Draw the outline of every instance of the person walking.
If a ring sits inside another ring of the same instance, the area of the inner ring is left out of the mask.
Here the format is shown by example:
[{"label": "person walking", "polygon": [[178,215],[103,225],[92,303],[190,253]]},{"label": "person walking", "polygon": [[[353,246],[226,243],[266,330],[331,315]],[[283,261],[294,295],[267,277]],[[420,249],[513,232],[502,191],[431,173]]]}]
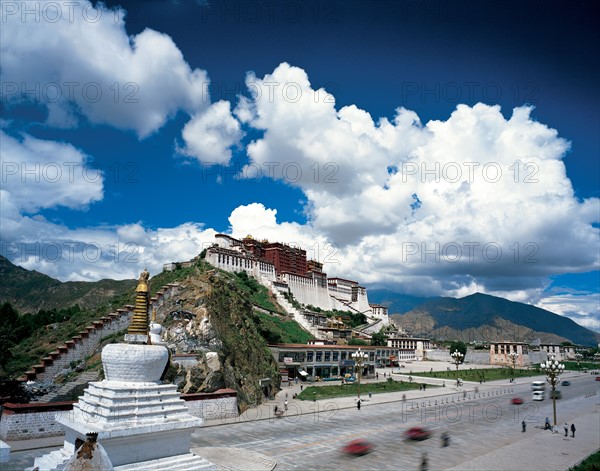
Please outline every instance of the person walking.
[{"label": "person walking", "polygon": [[547,430],[551,428],[550,423],[550,421],[548,417],[546,417],[545,422],[545,430]]},{"label": "person walking", "polygon": [[571,425],[572,438],[574,438],[576,429],[574,423],[572,424]]},{"label": "person walking", "polygon": [[427,454],[425,453],[423,453],[421,461],[420,471],[428,471],[428,463]]},{"label": "person walking", "polygon": [[568,433],[569,429],[568,425],[565,421],[564,427],[565,437],[568,437]]},{"label": "person walking", "polygon": [[360,410],[361,408],[361,401],[359,398],[357,401],[357,410]]},{"label": "person walking", "polygon": [[526,431],[526,423],[523,419],[522,424],[522,433],[525,433]]},{"label": "person walking", "polygon": [[288,409],[288,402],[287,398],[284,402],[284,411],[287,411]]}]

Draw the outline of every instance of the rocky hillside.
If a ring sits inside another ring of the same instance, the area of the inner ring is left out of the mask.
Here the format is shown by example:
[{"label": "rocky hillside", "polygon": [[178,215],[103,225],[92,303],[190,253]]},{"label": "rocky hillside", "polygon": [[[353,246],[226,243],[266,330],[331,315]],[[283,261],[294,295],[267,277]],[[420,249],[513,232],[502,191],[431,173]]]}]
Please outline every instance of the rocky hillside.
[{"label": "rocky hillside", "polygon": [[83,310],[93,310],[106,303],[113,298],[132,292],[136,285],[136,280],[102,280],[95,282],[62,282],[36,271],[30,271],[15,265],[4,257],[0,255],[0,304],[8,302],[21,313],[37,312],[42,309],[59,309],[68,307],[78,304]]},{"label": "rocky hillside", "polygon": [[441,340],[453,340],[457,339],[465,341],[480,340],[484,341],[505,340],[530,341],[538,338],[543,342],[560,342],[567,341],[581,345],[596,345],[600,339],[600,335],[579,325],[570,319],[530,305],[506,300],[502,298],[477,293],[460,299],[450,298],[436,298],[426,302],[401,315],[396,314],[389,317],[395,324],[416,335],[429,337]]},{"label": "rocky hillside", "polygon": [[238,400],[242,408],[260,403],[264,395],[259,386],[259,380],[271,377],[270,394],[280,387],[278,367],[261,332],[261,318],[236,276],[214,269],[201,261],[197,266],[188,270],[188,275],[176,281],[180,286],[176,296],[164,303],[157,312],[157,319],[163,326],[163,338],[171,350],[181,353],[198,353],[199,365],[192,368],[171,368],[170,377],[184,393],[209,392],[221,388],[235,389],[238,393]]}]

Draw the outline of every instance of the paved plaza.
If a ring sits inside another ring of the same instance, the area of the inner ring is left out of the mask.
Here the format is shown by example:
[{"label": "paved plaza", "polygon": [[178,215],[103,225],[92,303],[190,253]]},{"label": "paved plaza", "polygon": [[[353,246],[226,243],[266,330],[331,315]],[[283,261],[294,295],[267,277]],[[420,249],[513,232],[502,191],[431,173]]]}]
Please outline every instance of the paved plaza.
[{"label": "paved plaza", "polygon": [[[422,457],[426,452],[430,470],[523,470],[564,471],[598,449],[600,441],[599,384],[591,375],[568,373],[563,376],[571,380],[572,386],[561,388],[565,396],[557,402],[558,422],[574,422],[577,428],[576,439],[542,429],[545,417],[552,417],[552,402],[548,400],[538,403],[530,401],[530,383],[534,378],[520,379],[514,384],[504,381],[479,384],[466,384],[458,390],[452,385],[415,391],[368,395],[368,381],[363,384],[363,407],[357,411],[353,397],[312,402],[292,400],[292,394],[300,392],[300,385],[285,387],[274,400],[247,411],[238,418],[208,421],[192,435],[192,449],[218,465],[220,469],[260,470],[325,469],[380,470],[418,470]],[[348,457],[339,451],[345,443],[356,438],[366,438],[377,446],[372,454],[360,457]],[[32,465],[33,458],[47,452],[49,448],[42,450],[17,451],[12,442],[14,453],[3,471],[11,471]],[[434,432],[432,439],[421,442],[408,442],[402,439],[402,432],[414,425],[426,426]],[[273,409],[276,404],[282,407],[287,395],[289,406],[287,415],[282,418],[273,418]],[[444,430],[450,434],[450,447],[441,447],[440,435]],[[526,399],[522,406],[511,405],[510,400],[515,394]],[[528,431],[521,433],[521,423],[525,419]],[[35,446],[44,446],[43,441],[38,441]],[[405,378],[394,374],[395,379]]]}]

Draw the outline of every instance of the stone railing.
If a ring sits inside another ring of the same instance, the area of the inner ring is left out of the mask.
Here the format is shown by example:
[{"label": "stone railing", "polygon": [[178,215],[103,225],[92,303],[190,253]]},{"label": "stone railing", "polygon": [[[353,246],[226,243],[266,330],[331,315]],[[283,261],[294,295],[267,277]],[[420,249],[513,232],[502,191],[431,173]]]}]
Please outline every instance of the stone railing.
[{"label": "stone railing", "polygon": [[[69,402],[22,404],[5,403],[0,418],[0,439],[10,441],[63,435],[65,431],[64,427],[56,420],[63,414],[72,414],[74,400]],[[191,415],[208,420],[221,419],[238,416],[237,393],[234,389],[221,389],[212,393],[182,394],[181,397],[185,402]]]},{"label": "stone railing", "polygon": [[[24,381],[50,381],[57,375],[69,367],[72,362],[79,363],[96,350],[103,338],[121,331],[127,328],[133,315],[133,306],[128,305],[99,319],[57,348],[42,359],[39,364],[34,365],[17,380]],[[160,289],[150,300],[150,310],[160,308],[165,301],[172,297],[181,286],[177,284],[168,284]]]}]

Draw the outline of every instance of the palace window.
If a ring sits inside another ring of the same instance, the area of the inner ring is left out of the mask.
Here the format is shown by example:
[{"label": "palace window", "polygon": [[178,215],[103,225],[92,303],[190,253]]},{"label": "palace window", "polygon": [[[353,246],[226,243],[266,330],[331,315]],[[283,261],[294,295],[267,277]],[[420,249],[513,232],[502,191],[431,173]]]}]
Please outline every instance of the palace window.
[{"label": "palace window", "polygon": [[322,351],[317,351],[316,354],[316,361],[318,362],[322,361]]}]

